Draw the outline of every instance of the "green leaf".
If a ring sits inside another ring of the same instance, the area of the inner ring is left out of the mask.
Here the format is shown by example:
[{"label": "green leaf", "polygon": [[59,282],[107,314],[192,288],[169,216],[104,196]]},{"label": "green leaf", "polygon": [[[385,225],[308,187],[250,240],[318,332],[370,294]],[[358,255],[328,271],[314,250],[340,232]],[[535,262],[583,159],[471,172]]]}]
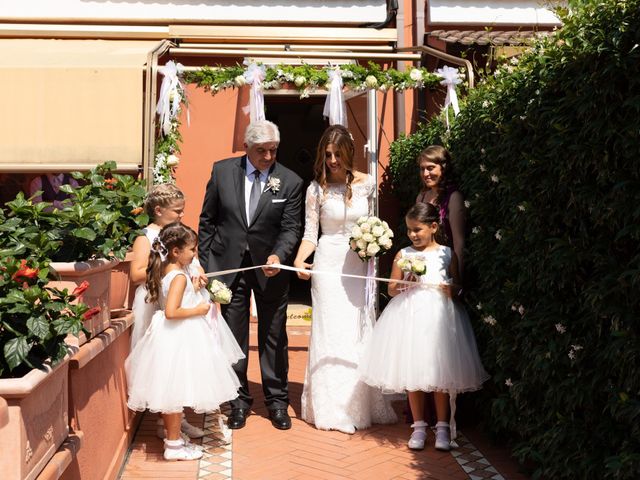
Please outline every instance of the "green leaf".
[{"label": "green leaf", "polygon": [[31,348],[28,343],[26,337],[19,337],[8,340],[5,344],[3,349],[4,351],[4,357],[8,365],[10,370],[12,370],[24,362]]},{"label": "green leaf", "polygon": [[29,330],[31,334],[43,340],[47,338],[50,334],[49,328],[49,324],[44,316],[38,316],[29,318],[26,323]]}]

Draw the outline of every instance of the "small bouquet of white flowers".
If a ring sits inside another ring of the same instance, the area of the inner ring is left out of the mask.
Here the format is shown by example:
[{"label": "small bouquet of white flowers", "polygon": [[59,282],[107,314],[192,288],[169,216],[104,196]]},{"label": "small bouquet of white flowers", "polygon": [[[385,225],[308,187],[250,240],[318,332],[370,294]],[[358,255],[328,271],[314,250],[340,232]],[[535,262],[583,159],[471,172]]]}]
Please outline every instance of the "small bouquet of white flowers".
[{"label": "small bouquet of white flowers", "polygon": [[217,280],[212,280],[209,286],[209,290],[213,301],[220,304],[229,304],[232,297],[232,293],[225,283]]},{"label": "small bouquet of white flowers", "polygon": [[404,256],[397,261],[397,265],[402,271],[419,276],[426,274],[426,266],[425,262],[421,259],[416,257],[408,256]]},{"label": "small bouquet of white flowers", "polygon": [[383,254],[391,248],[392,244],[393,233],[386,222],[381,220],[375,216],[363,216],[358,219],[351,232],[350,243],[350,248],[357,253],[360,259],[364,261]]}]

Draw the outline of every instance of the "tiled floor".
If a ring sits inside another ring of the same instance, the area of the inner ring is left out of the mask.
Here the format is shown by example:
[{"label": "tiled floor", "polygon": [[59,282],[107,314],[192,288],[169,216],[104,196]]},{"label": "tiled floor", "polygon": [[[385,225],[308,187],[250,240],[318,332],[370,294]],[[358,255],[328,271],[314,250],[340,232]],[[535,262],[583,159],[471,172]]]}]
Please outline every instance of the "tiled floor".
[{"label": "tiled floor", "polygon": [[[131,449],[128,461],[121,475],[122,479],[150,478],[167,479],[229,479],[239,480],[298,479],[427,479],[450,480],[460,479],[527,480],[526,476],[518,472],[517,465],[504,450],[489,445],[481,433],[474,430],[460,434],[458,440],[460,447],[450,453],[436,451],[433,447],[433,434],[429,436],[428,447],[420,452],[411,452],[405,447],[410,428],[404,423],[388,426],[378,426],[350,435],[337,432],[320,431],[298,419],[310,327],[303,325],[288,327],[290,368],[289,375],[291,404],[289,411],[293,419],[292,430],[280,431],[271,426],[263,403],[257,355],[255,328],[252,328],[249,375],[255,405],[245,428],[233,432],[232,445],[223,445],[215,415],[202,416],[189,413],[191,423],[204,427],[208,434],[203,440],[208,452],[200,462],[163,462],[161,452],[161,441],[155,437],[155,415],[146,414]],[[402,410],[403,402],[397,402],[398,412]]]}]

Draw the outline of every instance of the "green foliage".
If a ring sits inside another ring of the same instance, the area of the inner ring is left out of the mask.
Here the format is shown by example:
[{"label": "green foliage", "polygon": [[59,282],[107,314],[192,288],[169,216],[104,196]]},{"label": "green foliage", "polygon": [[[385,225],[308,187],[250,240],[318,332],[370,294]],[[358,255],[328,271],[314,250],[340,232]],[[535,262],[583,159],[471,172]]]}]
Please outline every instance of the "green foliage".
[{"label": "green foliage", "polygon": [[54,214],[56,226],[61,232],[62,248],[54,254],[53,259],[57,261],[73,261],[94,258],[108,258],[115,257],[122,260],[141,230],[148,222],[148,215],[142,212],[142,206],[146,192],[143,181],[128,175],[115,174],[116,162],[108,162],[97,166],[88,172],[74,172],[73,176],[79,183],[78,188],[68,185],[60,188],[70,194],[70,198],[62,209]]},{"label": "green foliage", "polygon": [[11,257],[4,257],[0,263],[0,362],[0,378],[20,376],[32,368],[40,368],[47,362],[54,364],[62,360],[67,353],[65,338],[68,334],[77,335],[83,330],[82,321],[83,317],[88,311],[87,306],[81,303],[72,304],[78,297],[72,292],[48,287],[48,261],[33,258],[18,260]]},{"label": "green foliage", "polygon": [[98,313],[75,301],[80,293],[48,287],[49,278],[56,275],[48,266],[52,260],[69,261],[116,257],[122,259],[148,220],[141,207],[146,193],[143,182],[129,175],[114,174],[116,163],[107,162],[86,173],[74,172],[73,176],[79,183],[79,187],[65,186],[60,188],[71,196],[60,211],[48,202],[33,203],[21,193],[12,201],[5,205],[6,211],[0,208],[0,377],[21,376],[30,369],[42,367],[47,360],[55,364],[67,354],[65,338],[68,334],[77,335],[82,329],[83,316]]},{"label": "green foliage", "polygon": [[488,424],[497,434],[515,441],[514,453],[535,467],[533,478],[574,479],[634,479],[640,477],[640,294],[640,163],[637,158],[640,122],[640,0],[595,0],[577,3],[563,14],[563,28],[515,61],[505,65],[470,94],[451,131],[449,143],[464,194],[469,201],[472,232],[468,241],[468,267],[475,282],[470,291],[470,304],[480,320],[476,328],[485,366],[494,378],[486,385]]},{"label": "green foliage", "polygon": [[415,133],[408,136],[402,135],[390,144],[390,153],[389,170],[392,181],[391,185],[394,196],[398,199],[402,213],[415,203],[415,199],[422,187],[418,167],[416,161],[421,151],[431,145],[444,145],[444,140],[446,136],[446,127],[439,117],[434,117],[429,123],[420,125]]},{"label": "green foliage", "polygon": [[[370,62],[366,65],[348,64],[340,66],[342,80],[344,85],[348,88],[356,90],[377,89],[385,91],[390,89],[401,90],[412,88],[438,88],[441,78],[423,68],[412,67],[403,72],[391,68],[383,70],[378,64]],[[297,65],[289,65],[281,64],[276,66],[265,66],[265,78],[263,82],[263,88],[267,90],[288,87],[297,89],[303,98],[309,91],[328,87],[329,77],[328,71],[334,67],[316,66],[307,64]],[[243,75],[246,70],[242,65],[228,66],[204,67],[196,72],[184,72],[184,80],[188,83],[194,83],[214,94],[223,89],[240,87],[246,84],[246,80]]]}]

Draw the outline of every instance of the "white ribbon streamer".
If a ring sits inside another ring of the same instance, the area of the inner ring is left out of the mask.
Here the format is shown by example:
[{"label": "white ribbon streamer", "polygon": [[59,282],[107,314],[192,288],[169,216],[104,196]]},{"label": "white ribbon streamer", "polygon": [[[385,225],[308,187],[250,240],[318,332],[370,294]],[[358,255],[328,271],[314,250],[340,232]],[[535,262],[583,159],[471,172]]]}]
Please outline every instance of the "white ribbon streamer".
[{"label": "white ribbon streamer", "polygon": [[454,112],[454,116],[457,116],[460,110],[455,86],[461,82],[461,81],[458,75],[458,69],[446,66],[436,70],[435,74],[443,78],[443,80],[439,83],[447,87],[445,102],[442,110],[445,111],[445,115],[447,127],[449,129],[448,107],[451,106]]},{"label": "white ribbon streamer", "polygon": [[[168,135],[171,129],[172,120],[176,117],[179,111],[181,102],[181,92],[185,91],[179,77],[183,70],[183,66],[171,60],[166,63],[164,67],[159,67],[159,71],[164,77],[162,83],[158,102],[156,107],[156,111],[160,118],[161,129],[164,135]],[[190,123],[189,113],[187,109],[187,124]]]},{"label": "white ribbon streamer", "polygon": [[328,70],[328,74],[331,85],[324,104],[323,116],[329,118],[330,125],[340,124],[347,128],[347,115],[343,92],[343,82],[340,68],[338,67],[332,70]]},{"label": "white ribbon streamer", "polygon": [[[266,69],[264,65],[259,65],[254,62],[248,64],[247,69],[244,73],[244,77],[247,83],[251,85],[250,98],[248,109],[250,116],[250,122],[253,123],[253,122],[266,119],[264,108],[264,96],[262,83],[266,77]],[[244,107],[243,110],[246,115],[247,112],[247,107]]]},{"label": "white ribbon streamer", "polygon": [[275,264],[245,267],[220,271],[206,273],[205,276],[209,278],[245,271],[260,269],[264,267],[273,268],[296,272],[302,272],[314,275],[329,275],[367,280],[378,281],[389,283],[396,283],[410,286],[426,288],[440,288],[440,284],[401,280],[396,280],[382,277],[368,276],[340,273],[330,271],[310,270],[274,263]]}]

